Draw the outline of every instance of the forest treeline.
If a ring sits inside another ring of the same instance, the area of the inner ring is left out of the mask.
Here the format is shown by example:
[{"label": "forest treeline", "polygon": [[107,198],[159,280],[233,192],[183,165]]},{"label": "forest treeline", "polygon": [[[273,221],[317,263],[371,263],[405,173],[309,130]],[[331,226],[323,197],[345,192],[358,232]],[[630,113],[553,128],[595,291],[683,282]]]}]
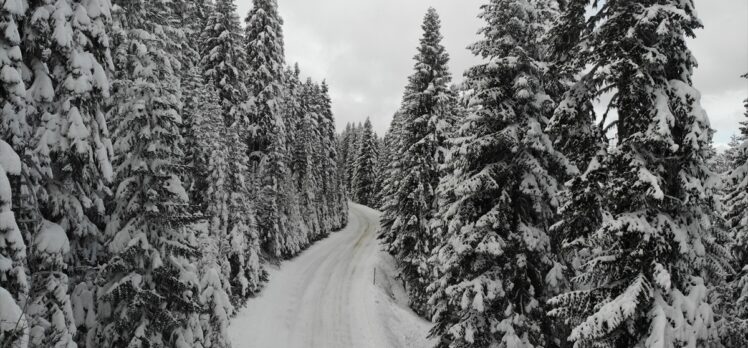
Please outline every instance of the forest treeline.
[{"label": "forest treeline", "polygon": [[[613,347],[747,347],[748,339],[748,120],[744,120],[727,153],[717,154],[713,146],[714,133],[691,78],[697,63],[686,43],[701,26],[692,0],[491,0],[484,3],[479,16],[485,23],[471,49],[483,62],[466,70],[462,84],[454,85],[448,68],[449,56],[442,43],[441,22],[434,8],[428,11],[423,22],[423,35],[400,107],[378,151],[378,178],[373,186],[380,196],[372,202],[383,210],[380,237],[387,251],[396,258],[401,278],[406,282],[413,310],[436,323],[431,332],[439,347]],[[370,197],[358,195],[357,175],[341,174],[355,200],[371,204]],[[348,161],[347,170],[361,172],[361,163]],[[350,141],[344,135],[340,141],[342,158]],[[604,113],[595,113],[595,105],[604,102]]]},{"label": "forest treeline", "polygon": [[296,255],[312,242],[347,224],[347,200],[339,176],[335,126],[327,84],[302,79],[299,69],[285,64],[282,26],[275,0],[255,0],[242,26],[233,0],[9,0],[0,5],[0,102],[2,109],[0,152],[0,347],[230,347],[227,335],[228,320],[267,280],[264,264]]}]

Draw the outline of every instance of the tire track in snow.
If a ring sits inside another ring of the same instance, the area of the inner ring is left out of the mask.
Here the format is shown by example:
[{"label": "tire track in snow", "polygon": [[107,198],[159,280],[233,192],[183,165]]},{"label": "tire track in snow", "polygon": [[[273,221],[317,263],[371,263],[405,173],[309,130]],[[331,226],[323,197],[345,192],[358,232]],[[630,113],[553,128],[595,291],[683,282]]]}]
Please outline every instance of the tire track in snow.
[{"label": "tire track in snow", "polygon": [[370,209],[351,203],[349,226],[314,245],[293,260],[282,263],[279,269],[270,270],[270,281],[258,297],[250,300],[246,308],[241,310],[230,326],[229,333],[234,348],[365,348],[430,347],[425,338],[429,325],[408,310],[400,307],[381,290],[372,285],[372,273],[380,257],[389,257],[379,252],[379,244],[376,238],[379,214]]}]

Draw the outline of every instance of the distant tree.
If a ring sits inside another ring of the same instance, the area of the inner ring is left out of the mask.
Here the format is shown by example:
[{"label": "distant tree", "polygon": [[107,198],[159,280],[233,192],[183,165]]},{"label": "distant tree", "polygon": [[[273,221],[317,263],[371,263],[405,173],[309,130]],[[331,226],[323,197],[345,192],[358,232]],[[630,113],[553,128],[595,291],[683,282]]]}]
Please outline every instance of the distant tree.
[{"label": "distant tree", "polygon": [[352,181],[353,199],[356,203],[368,206],[374,202],[376,192],[374,192],[375,178],[374,170],[376,165],[377,152],[376,137],[371,122],[368,117],[364,124],[361,135],[358,142],[357,153]]},{"label": "distant tree", "polygon": [[319,154],[320,161],[322,166],[321,174],[323,182],[323,191],[326,198],[326,205],[330,207],[330,225],[332,230],[338,230],[343,228],[348,222],[348,210],[346,194],[342,184],[342,178],[340,177],[339,162],[340,155],[338,151],[336,134],[335,129],[335,119],[332,110],[332,102],[329,93],[329,88],[325,80],[323,81],[316,96],[320,109],[320,119],[319,123],[322,146],[322,150]]}]

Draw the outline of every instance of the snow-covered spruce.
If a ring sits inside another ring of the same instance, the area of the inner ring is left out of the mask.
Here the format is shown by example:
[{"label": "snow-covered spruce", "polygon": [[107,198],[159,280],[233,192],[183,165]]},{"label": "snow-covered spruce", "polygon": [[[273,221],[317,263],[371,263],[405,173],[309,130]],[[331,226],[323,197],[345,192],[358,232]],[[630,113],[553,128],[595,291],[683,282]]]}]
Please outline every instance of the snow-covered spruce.
[{"label": "snow-covered spruce", "polygon": [[375,201],[375,186],[376,184],[375,171],[378,147],[376,136],[373,130],[371,122],[369,118],[367,118],[361,131],[356,148],[357,149],[353,170],[353,176],[351,182],[351,195],[354,202],[367,206],[372,205]]},{"label": "snow-covered spruce", "polygon": [[286,120],[287,126],[287,143],[294,148],[288,148],[291,152],[290,161],[290,172],[293,181],[294,189],[298,191],[298,201],[301,217],[311,240],[316,240],[322,236],[321,217],[316,201],[320,198],[317,189],[319,185],[319,168],[315,160],[316,152],[321,149],[319,144],[320,136],[318,125],[318,109],[311,99],[313,92],[311,78],[304,83],[299,80],[300,72],[297,65],[293,71],[287,69],[285,78],[286,84],[285,108],[287,115]]},{"label": "snow-covered spruce", "polygon": [[248,97],[246,82],[247,64],[245,51],[242,46],[242,33],[238,15],[236,13],[236,6],[233,0],[216,0],[214,8],[210,13],[206,25],[199,38],[201,53],[201,66],[205,79],[213,82],[218,92],[223,113],[225,124],[247,127],[246,113],[242,106]]},{"label": "snow-covered spruce", "polygon": [[415,60],[414,74],[410,76],[396,125],[402,128],[398,132],[397,143],[388,144],[398,160],[386,163],[393,166],[392,175],[399,171],[402,175],[388,177],[383,184],[389,195],[382,197],[383,218],[380,234],[387,251],[395,257],[403,278],[407,282],[412,308],[422,315],[428,314],[426,288],[432,280],[431,266],[427,261],[435,245],[431,224],[435,212],[436,190],[440,177],[440,167],[445,157],[445,138],[453,123],[452,114],[456,98],[449,87],[451,76],[447,66],[449,57],[442,43],[441,22],[435,8],[430,8],[425,16],[422,27],[423,33]]},{"label": "snow-covered spruce", "polygon": [[328,207],[331,222],[329,224],[333,230],[339,230],[346,226],[348,222],[348,201],[339,175],[340,171],[338,158],[337,137],[335,130],[335,119],[332,110],[332,102],[330,96],[329,86],[326,81],[323,81],[318,92],[316,94],[316,100],[319,105],[321,114],[319,123],[322,148],[319,155],[323,170],[320,174],[323,179],[323,193],[326,198],[324,202]]},{"label": "snow-covered spruce", "polygon": [[[195,69],[182,86],[185,92],[183,115],[189,122],[192,134],[186,142],[185,151],[190,153],[185,177],[191,184],[187,185],[191,204],[207,218],[207,223],[194,226],[200,245],[205,245],[199,263],[202,287],[207,280],[211,287],[200,291],[210,291],[209,299],[200,298],[206,312],[201,315],[206,347],[215,344],[220,347],[225,346],[222,336],[228,323],[223,313],[233,314],[233,305],[240,306],[261,287],[262,270],[259,264],[259,252],[258,237],[255,229],[246,179],[246,149],[238,134],[237,128],[226,126],[217,93],[212,82],[204,83],[201,75]],[[231,300],[228,306],[222,302],[224,297]]]},{"label": "snow-covered spruce", "polygon": [[[567,339],[582,347],[648,347],[703,346],[717,338],[713,320],[713,309],[708,296],[711,285],[724,276],[729,255],[719,242],[721,232],[717,223],[714,180],[705,164],[712,133],[707,116],[700,104],[700,95],[690,81],[695,62],[684,41],[700,26],[692,1],[669,0],[656,3],[613,0],[597,5],[591,18],[583,12],[593,1],[576,0],[568,2],[564,16],[566,38],[574,38],[565,49],[571,54],[577,69],[586,73],[573,89],[581,92],[568,95],[562,105],[575,96],[598,97],[612,86],[615,94],[610,106],[618,111],[617,138],[614,146],[597,154],[581,176],[582,184],[573,186],[571,196],[592,195],[584,203],[566,205],[563,219],[554,230],[564,236],[566,249],[582,255],[576,280],[579,290],[561,295],[549,301],[554,308],[550,313],[575,327]],[[587,215],[590,228],[580,231],[567,219]]]},{"label": "snow-covered spruce", "polygon": [[[195,199],[201,203],[203,213],[210,218],[210,235],[218,241],[221,268],[231,287],[232,300],[238,306],[242,305],[249,297],[260,289],[264,272],[259,263],[259,238],[254,219],[255,215],[252,204],[247,169],[246,146],[237,127],[229,127],[225,125],[219,108],[216,103],[212,111],[204,113],[196,126],[198,132],[203,136],[196,167],[200,177]],[[209,90],[206,100],[217,99],[217,95]]]},{"label": "snow-covered spruce", "polygon": [[432,302],[435,308],[433,335],[440,336],[440,347],[545,347],[553,344],[556,333],[545,311],[544,301],[555,292],[555,269],[547,227],[551,226],[558,203],[559,178],[576,173],[576,168],[554,149],[552,139],[544,131],[553,102],[544,89],[547,83],[545,47],[539,44],[554,13],[545,1],[494,0],[482,7],[481,17],[488,25],[481,30],[484,39],[472,46],[473,52],[487,61],[467,71],[466,89],[470,90],[468,115],[458,123],[453,148],[447,160],[452,171],[441,182],[442,206],[437,218],[447,222],[441,247],[435,250],[434,262],[439,265],[438,278],[431,284]]},{"label": "snow-covered spruce", "polygon": [[250,154],[250,169],[255,176],[255,184],[259,187],[257,193],[257,218],[261,231],[263,249],[274,257],[289,257],[303,249],[309,242],[301,221],[298,202],[298,191],[294,189],[291,178],[289,165],[291,144],[288,143],[289,120],[285,118],[282,106],[286,88],[283,81],[285,63],[282,28],[282,23],[275,0],[255,0],[246,19],[244,44],[248,65],[247,84],[252,97],[246,108],[249,112],[249,127],[246,135]]},{"label": "snow-covered spruce", "polygon": [[[29,310],[28,321],[33,326],[31,345],[45,347],[53,343],[74,344],[68,336],[78,333],[77,342],[85,343],[95,324],[92,320],[75,323],[70,306],[78,313],[84,313],[93,304],[69,301],[69,289],[77,293],[95,291],[93,282],[102,254],[100,226],[105,216],[105,201],[110,193],[108,185],[112,179],[111,158],[113,154],[104,108],[104,100],[109,97],[108,75],[112,67],[108,34],[111,21],[111,4],[105,0],[78,1],[70,0],[30,2],[24,22],[21,49],[27,72],[27,119],[34,132],[22,154],[28,169],[23,177],[22,200],[34,202],[20,208],[34,221],[26,225],[32,243],[39,240],[38,233],[49,230],[48,225],[53,224],[60,227],[69,240],[69,254],[61,246],[50,252],[34,249],[29,254],[31,296],[39,307]],[[48,305],[48,300],[61,307],[57,310]],[[22,5],[21,1],[6,2]],[[45,328],[43,333],[36,328]]]},{"label": "snow-covered spruce", "polygon": [[[729,347],[743,347],[748,345],[748,216],[746,212],[748,212],[748,98],[744,101],[746,110],[739,137],[742,141],[731,148],[731,153],[727,159],[727,165],[733,169],[727,173],[726,184],[726,193],[724,197],[725,211],[725,216],[734,245],[732,246],[735,263],[734,268],[737,272],[732,281],[727,287],[727,291],[723,294],[723,310],[727,313],[721,313],[725,318],[723,322],[724,326],[721,335],[724,344]],[[748,75],[743,76],[748,79]]]},{"label": "snow-covered spruce", "polygon": [[77,334],[69,292],[69,279],[66,273],[68,267],[65,260],[70,251],[70,244],[64,229],[60,225],[43,219],[34,237],[32,248],[33,252],[29,258],[29,268],[31,272],[32,280],[29,302],[26,312],[29,318],[30,334],[29,347],[77,347],[73,337]]},{"label": "snow-covered spruce", "polygon": [[24,266],[24,260],[26,256],[26,247],[12,210],[12,195],[11,186],[8,175],[21,175],[21,162],[19,157],[7,142],[0,140],[0,341],[12,348],[27,348],[29,338],[29,326],[23,311],[24,304],[27,300],[28,288],[26,270]]},{"label": "snow-covered spruce", "polygon": [[204,338],[198,315],[201,309],[199,296],[200,280],[196,262],[199,255],[194,234],[184,226],[192,221],[193,215],[188,208],[188,196],[179,176],[184,155],[180,149],[181,95],[178,74],[180,63],[166,43],[180,28],[172,27],[174,12],[167,2],[133,1],[115,1],[118,8],[114,30],[116,75],[111,114],[115,119],[116,187],[114,211],[106,228],[107,248],[111,255],[99,274],[97,346],[117,347],[136,346],[156,346],[193,347]]},{"label": "snow-covered spruce", "polygon": [[[378,171],[378,178],[377,176],[379,190],[377,193],[376,199],[380,209],[385,210],[386,203],[391,202],[390,198],[394,196],[399,186],[401,176],[400,163],[400,157],[398,154],[399,135],[403,128],[401,125],[402,115],[399,109],[394,115],[389,127],[383,139],[382,152],[379,156]],[[386,218],[386,214],[384,214],[382,219]]]},{"label": "snow-covered spruce", "polygon": [[340,135],[338,138],[338,152],[340,156],[338,161],[339,171],[347,196],[352,197],[352,188],[353,169],[355,166],[355,160],[357,152],[356,146],[359,133],[359,128],[355,124],[347,123],[345,130]]},{"label": "snow-covered spruce", "polygon": [[4,73],[0,86],[0,115],[0,341],[12,348],[27,348],[29,328],[23,309],[28,299],[29,289],[26,265],[27,249],[13,209],[13,191],[9,176],[20,177],[23,169],[21,161],[16,151],[23,153],[31,131],[27,123],[25,103],[26,90],[22,75],[22,63],[21,38],[19,32],[27,8],[24,3],[7,3],[0,10],[0,27],[5,28],[0,36],[0,70]]}]

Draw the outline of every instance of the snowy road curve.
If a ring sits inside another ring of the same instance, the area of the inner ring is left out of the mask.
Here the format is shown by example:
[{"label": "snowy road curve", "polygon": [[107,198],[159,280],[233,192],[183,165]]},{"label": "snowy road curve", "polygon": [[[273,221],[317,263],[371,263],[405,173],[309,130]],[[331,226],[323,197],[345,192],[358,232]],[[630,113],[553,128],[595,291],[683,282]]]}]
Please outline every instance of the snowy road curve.
[{"label": "snowy road curve", "polygon": [[[362,206],[351,204],[350,222],[347,228],[314,245],[295,259],[282,263],[279,270],[270,270],[270,281],[259,297],[250,300],[248,306],[242,309],[229,328],[229,335],[235,348],[345,348],[370,347],[374,348],[403,347],[413,348],[434,346],[426,338],[430,325],[402,305],[404,301],[402,291],[393,278],[392,260],[382,251],[376,238],[379,216],[376,211]],[[375,272],[377,278],[374,286]]]}]

